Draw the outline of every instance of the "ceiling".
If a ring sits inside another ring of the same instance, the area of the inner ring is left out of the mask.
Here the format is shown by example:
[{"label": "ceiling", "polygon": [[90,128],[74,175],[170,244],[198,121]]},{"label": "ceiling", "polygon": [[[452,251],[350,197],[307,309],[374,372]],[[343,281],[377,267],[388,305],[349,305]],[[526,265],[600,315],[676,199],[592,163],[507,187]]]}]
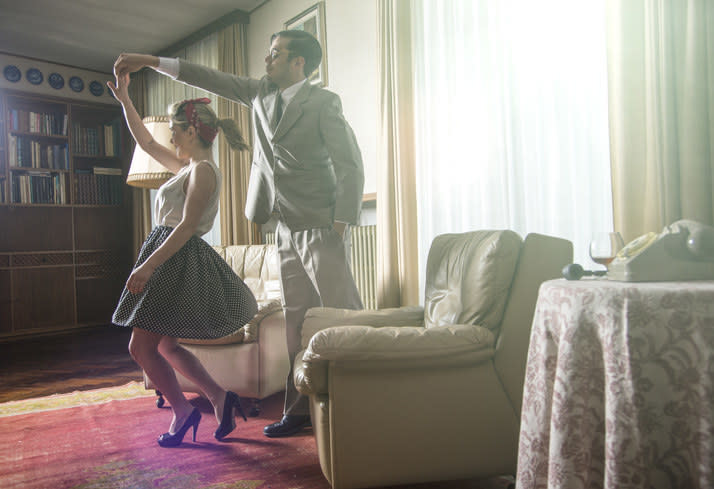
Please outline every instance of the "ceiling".
[{"label": "ceiling", "polygon": [[120,52],[156,53],[180,41],[201,28],[227,14],[239,10],[249,13],[268,0],[0,0],[0,52],[8,53],[103,72],[111,72],[114,60]]}]

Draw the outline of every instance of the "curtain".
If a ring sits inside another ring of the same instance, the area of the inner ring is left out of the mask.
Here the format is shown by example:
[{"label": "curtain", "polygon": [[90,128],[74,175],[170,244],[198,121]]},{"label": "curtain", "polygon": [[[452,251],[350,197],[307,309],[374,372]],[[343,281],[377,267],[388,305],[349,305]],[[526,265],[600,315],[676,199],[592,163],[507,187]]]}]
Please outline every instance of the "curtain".
[{"label": "curtain", "polygon": [[419,300],[418,279],[415,177],[414,130],[411,42],[410,0],[379,0],[378,39],[381,118],[379,122],[377,190],[378,199],[377,212],[377,308],[383,308],[417,304]]},{"label": "curtain", "polygon": [[[216,96],[205,91],[174,80],[153,70],[146,70],[147,106],[147,115],[156,116],[163,116],[167,114],[167,108],[170,103],[190,98],[206,97],[210,98],[215,109]],[[218,34],[215,33],[172,55],[186,60],[212,68],[218,68]]]},{"label": "curtain", "polygon": [[484,229],[512,229],[523,236],[532,231],[566,238],[573,241],[576,261],[589,264],[588,243],[593,232],[613,229],[608,124],[605,3],[588,0],[471,0],[413,0],[414,13],[415,86],[416,153],[420,271],[424,271],[429,244],[437,234]]},{"label": "curtain", "polygon": [[[131,199],[132,219],[132,248],[134,251],[134,259],[138,258],[139,251],[142,245],[152,228],[152,220],[151,197],[150,191],[146,189],[129,186],[128,188]],[[146,111],[147,98],[147,94],[145,86],[146,76],[145,78],[146,69],[135,75],[130,85],[130,94],[139,115],[143,117]],[[135,144],[131,144],[132,150]]]},{"label": "curtain", "polygon": [[[147,108],[145,116],[165,116],[169,105],[174,102],[191,98],[206,97],[210,99],[214,111],[217,106],[217,96],[203,90],[195,88],[172,79],[153,70],[144,70],[146,79],[146,98]],[[192,62],[213,68],[218,68],[218,34],[215,33],[172,55]],[[211,245],[221,245],[221,230],[220,226],[222,210],[219,205],[219,211],[213,227],[207,234],[201,237]],[[219,136],[217,142],[214,146],[214,161],[222,168],[218,147],[227,143]],[[151,202],[154,202],[156,191],[151,190]]]},{"label": "curtain", "polygon": [[[251,166],[251,151],[235,152],[224,142],[219,147],[219,159],[222,163],[223,182],[222,186],[220,207],[222,211],[220,223],[221,227],[221,240],[223,245],[244,244],[260,244],[262,235],[257,225],[250,222],[244,215],[244,211]],[[246,38],[245,25],[235,24],[224,29],[218,33],[218,69],[227,73],[244,76],[246,71],[245,54]],[[239,104],[223,98],[218,98],[218,118],[229,118],[236,121],[246,141],[251,144],[252,132],[250,110]]]},{"label": "curtain", "polygon": [[714,153],[711,148],[714,134],[714,3],[707,0],[608,0],[608,41],[610,132],[615,224],[627,241],[649,231],[659,232],[665,225],[682,218],[692,219],[714,226],[714,202],[711,197],[714,186]]}]

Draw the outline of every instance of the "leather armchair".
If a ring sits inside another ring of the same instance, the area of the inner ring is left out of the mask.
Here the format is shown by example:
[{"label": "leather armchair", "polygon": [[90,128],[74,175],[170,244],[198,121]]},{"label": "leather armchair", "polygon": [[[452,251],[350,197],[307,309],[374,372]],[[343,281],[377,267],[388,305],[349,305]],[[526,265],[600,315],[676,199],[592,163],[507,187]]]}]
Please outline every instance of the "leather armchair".
[{"label": "leather armchair", "polygon": [[308,311],[302,328],[304,352],[296,358],[294,379],[299,390],[310,397],[310,408],[322,472],[335,489],[344,489],[515,474],[522,393],[531,323],[539,286],[543,281],[558,277],[563,267],[572,260],[572,244],[566,240],[530,233],[525,240],[512,231],[477,231],[472,233],[444,235],[435,238],[428,257],[424,306],[365,311],[316,308]]}]

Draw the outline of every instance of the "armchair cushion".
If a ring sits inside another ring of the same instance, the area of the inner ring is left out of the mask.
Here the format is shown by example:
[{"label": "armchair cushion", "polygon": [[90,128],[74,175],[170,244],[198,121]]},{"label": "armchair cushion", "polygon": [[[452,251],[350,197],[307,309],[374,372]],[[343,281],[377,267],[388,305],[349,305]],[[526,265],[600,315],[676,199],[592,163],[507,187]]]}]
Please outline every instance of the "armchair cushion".
[{"label": "armchair cushion", "polygon": [[419,306],[400,307],[377,310],[353,310],[321,307],[309,309],[306,313],[302,328],[302,346],[306,348],[312,338],[317,332],[336,325],[358,325],[378,327],[391,326],[423,326],[424,310]]},{"label": "armchair cushion", "polygon": [[501,322],[511,284],[521,248],[522,238],[512,230],[503,231],[477,231],[460,234],[444,234],[435,238],[430,249],[427,261],[424,322],[426,328],[449,324],[478,324],[492,330],[497,329]]}]

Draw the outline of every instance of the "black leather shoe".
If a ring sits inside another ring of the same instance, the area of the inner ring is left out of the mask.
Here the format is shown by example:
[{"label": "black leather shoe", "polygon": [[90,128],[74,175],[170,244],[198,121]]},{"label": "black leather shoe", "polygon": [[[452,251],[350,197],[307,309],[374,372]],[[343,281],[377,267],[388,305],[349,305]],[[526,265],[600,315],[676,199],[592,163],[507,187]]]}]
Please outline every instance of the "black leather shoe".
[{"label": "black leather shoe", "polygon": [[270,437],[283,437],[290,436],[299,432],[305,428],[311,426],[311,419],[309,415],[284,415],[281,420],[265,427],[264,432],[265,436]]}]

